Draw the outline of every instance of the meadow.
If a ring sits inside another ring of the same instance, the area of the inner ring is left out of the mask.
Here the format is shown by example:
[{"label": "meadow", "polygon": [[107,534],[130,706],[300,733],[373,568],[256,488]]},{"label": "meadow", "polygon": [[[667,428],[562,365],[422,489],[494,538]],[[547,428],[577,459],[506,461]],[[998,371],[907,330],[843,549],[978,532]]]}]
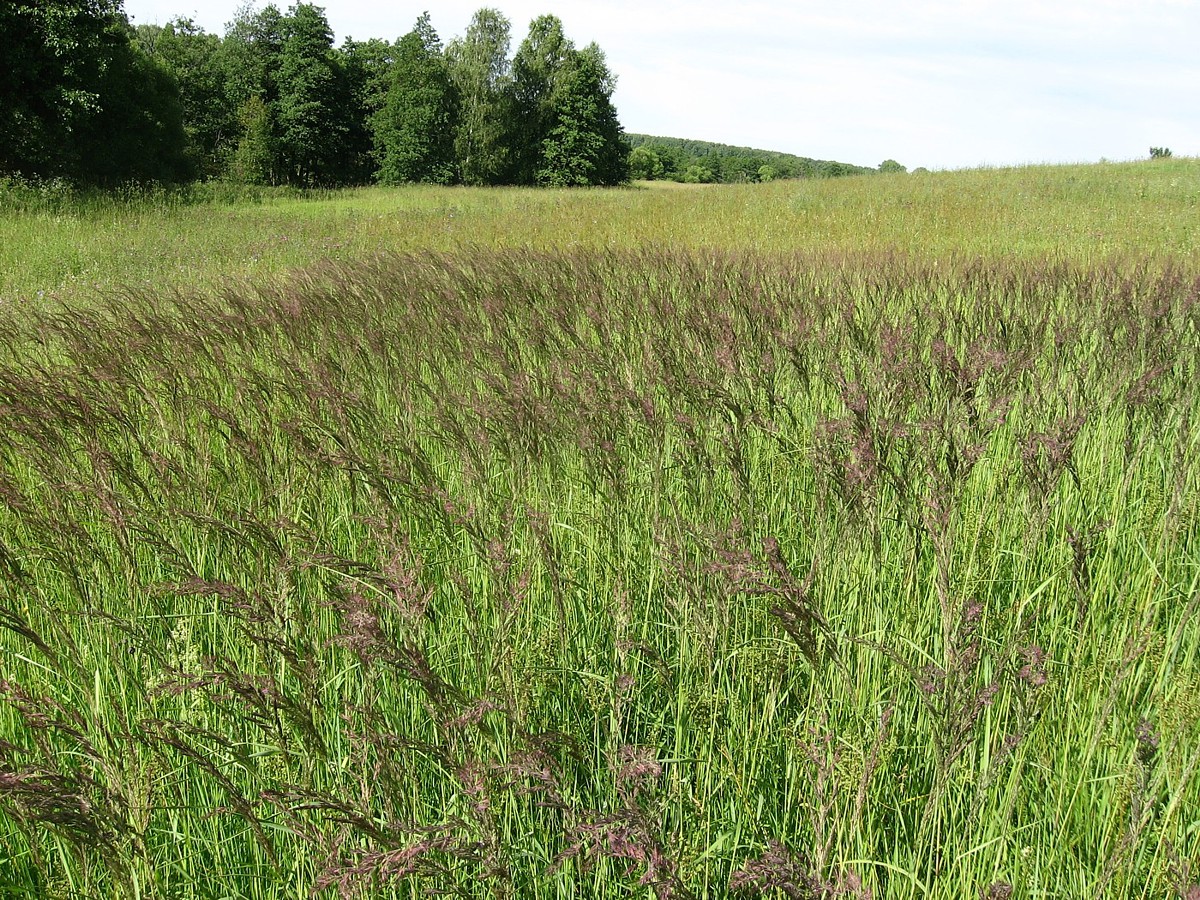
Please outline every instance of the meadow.
[{"label": "meadow", "polygon": [[1200,160],[1175,159],[732,186],[563,191],[414,188],[184,203],[166,196],[60,204],[10,195],[0,215],[0,897],[946,898],[1200,897],[1200,402]]},{"label": "meadow", "polygon": [[320,259],[368,256],[380,251],[474,252],[500,248],[625,250],[654,247],[788,253],[803,249],[910,254],[941,260],[1006,257],[1103,261],[1123,256],[1197,264],[1200,259],[1200,164],[1188,158],[1144,162],[986,170],[713,187],[656,182],[628,190],[582,192],[550,190],[442,188],[358,189],[297,197],[294,192],[229,192],[238,202],[223,202],[220,190],[194,190],[217,202],[195,203],[156,193],[122,200],[93,197],[79,201],[0,189],[0,302],[22,302],[134,286],[198,288],[230,276],[260,278],[307,266]]}]

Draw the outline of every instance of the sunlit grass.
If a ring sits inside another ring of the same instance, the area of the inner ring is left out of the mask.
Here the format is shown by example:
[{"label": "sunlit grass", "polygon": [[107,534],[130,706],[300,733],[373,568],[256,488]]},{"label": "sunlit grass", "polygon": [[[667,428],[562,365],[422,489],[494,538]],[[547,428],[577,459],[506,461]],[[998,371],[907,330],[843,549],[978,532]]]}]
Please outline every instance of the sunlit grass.
[{"label": "sunlit grass", "polygon": [[142,283],[185,285],[233,276],[275,274],[325,258],[346,258],[388,250],[462,250],[530,247],[542,249],[668,247],[789,252],[800,249],[895,251],[942,258],[1003,255],[1046,256],[1085,262],[1115,256],[1167,255],[1194,263],[1200,252],[1200,160],[1172,159],[1133,163],[1004,169],[721,186],[640,185],[627,189],[576,192],[422,187],[356,189],[333,194],[324,199],[267,199],[257,204],[184,206],[99,204],[79,213],[0,213],[0,298],[18,299]]},{"label": "sunlit grass", "polygon": [[1194,248],[1195,162],[1164,162],[676,189],[567,192],[377,189],[235,206],[96,206],[71,214],[22,213],[5,219],[30,263],[9,255],[8,296],[47,291],[0,327],[0,897],[429,896],[567,898],[777,896],[824,898],[1190,897],[1200,876],[1200,633],[1200,398],[1194,390],[1200,327]]}]

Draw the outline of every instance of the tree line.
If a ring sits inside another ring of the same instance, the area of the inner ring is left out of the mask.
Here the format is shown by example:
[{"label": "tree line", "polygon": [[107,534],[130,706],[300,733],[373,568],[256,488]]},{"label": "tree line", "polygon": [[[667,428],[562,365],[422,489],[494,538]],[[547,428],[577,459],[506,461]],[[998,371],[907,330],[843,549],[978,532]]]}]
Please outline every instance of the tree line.
[{"label": "tree line", "polygon": [[0,4],[0,108],[0,174],[39,179],[62,178],[84,186],[222,178],[249,184],[328,186],[370,183],[605,185],[627,182],[629,148],[612,102],[615,80],[598,45],[575,46],[555,15],[537,17],[513,55],[510,22],[496,9],[479,9],[464,34],[443,46],[427,12],[398,41],[347,39],[337,48],[323,8],[299,2],[288,8],[243,6],[220,37],[181,17],[163,25],[131,25],[120,0],[33,0]]},{"label": "tree line", "polygon": [[775,151],[760,150],[710,142],[630,133],[627,137],[632,148],[629,161],[632,178],[646,180],[669,180],[691,183],[721,183],[767,181],[782,178],[822,178],[866,174],[889,170],[887,161],[877,169],[828,160],[813,159]]}]

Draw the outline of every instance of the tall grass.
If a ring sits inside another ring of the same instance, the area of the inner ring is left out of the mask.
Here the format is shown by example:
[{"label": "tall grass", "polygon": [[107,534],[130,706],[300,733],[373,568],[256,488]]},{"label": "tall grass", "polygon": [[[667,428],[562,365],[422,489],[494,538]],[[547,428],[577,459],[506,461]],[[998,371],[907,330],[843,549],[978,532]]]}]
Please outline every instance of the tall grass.
[{"label": "tall grass", "polygon": [[[1200,287],[1193,270],[1165,260],[1062,260],[1033,255],[950,260],[886,249],[808,251],[600,246],[387,253],[205,292],[131,286],[70,305],[38,304],[0,340],[0,402],[8,437],[0,447],[0,893],[54,897],[460,896],[465,897],[1195,897],[1197,884],[1200,736],[1197,347]],[[487,203],[553,203],[514,191]],[[596,194],[598,210],[636,194]]]}]

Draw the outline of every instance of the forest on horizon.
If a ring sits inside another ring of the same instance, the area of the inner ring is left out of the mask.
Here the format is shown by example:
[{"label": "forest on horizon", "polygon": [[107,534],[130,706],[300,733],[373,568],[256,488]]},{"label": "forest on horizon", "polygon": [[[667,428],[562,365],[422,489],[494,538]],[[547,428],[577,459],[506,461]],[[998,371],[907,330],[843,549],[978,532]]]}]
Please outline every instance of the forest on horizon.
[{"label": "forest on horizon", "polygon": [[338,48],[322,6],[296,2],[284,13],[273,3],[258,11],[243,6],[223,36],[207,33],[188,18],[179,17],[164,25],[131,25],[120,0],[49,0],[0,7],[0,49],[9,63],[0,78],[0,174],[105,187],[128,182],[178,182],[222,178],[248,184],[334,186],[371,183],[603,185],[627,181],[627,147],[611,98],[614,80],[601,49],[593,43],[577,48],[554,15],[538,16],[513,55],[511,22],[495,9],[479,9],[464,35],[444,45],[426,12],[399,40],[346,41]]},{"label": "forest on horizon", "polygon": [[823,177],[874,172],[861,166],[706,142],[625,134],[612,101],[616,79],[597,43],[577,47],[554,14],[536,17],[514,54],[511,22],[495,8],[478,9],[464,35],[444,45],[427,12],[400,39],[335,42],[324,8],[310,3],[242,7],[221,37],[180,15],[164,25],[131,23],[120,0],[44,0],[0,6],[0,50],[9,64],[0,73],[0,176],[38,182],[59,179],[78,186],[106,188],[129,183],[178,183],[218,179],[243,184],[312,187],[410,183],[571,186],[622,184],[631,178],[701,182],[768,181],[776,178]]}]

